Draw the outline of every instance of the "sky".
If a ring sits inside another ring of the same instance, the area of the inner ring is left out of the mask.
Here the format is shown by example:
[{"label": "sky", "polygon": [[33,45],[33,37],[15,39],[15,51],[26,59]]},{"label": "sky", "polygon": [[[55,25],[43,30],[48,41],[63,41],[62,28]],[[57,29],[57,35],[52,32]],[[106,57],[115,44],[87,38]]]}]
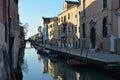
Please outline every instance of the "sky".
[{"label": "sky", "polygon": [[[58,16],[58,14],[62,12],[63,4],[65,0],[19,0],[19,8],[20,22],[24,23],[22,24],[28,23],[29,27],[28,25],[28,30],[26,38],[28,38],[37,33],[38,26],[42,26],[42,16],[47,17],[54,17]],[[69,0],[72,1],[78,1],[76,0]]]}]

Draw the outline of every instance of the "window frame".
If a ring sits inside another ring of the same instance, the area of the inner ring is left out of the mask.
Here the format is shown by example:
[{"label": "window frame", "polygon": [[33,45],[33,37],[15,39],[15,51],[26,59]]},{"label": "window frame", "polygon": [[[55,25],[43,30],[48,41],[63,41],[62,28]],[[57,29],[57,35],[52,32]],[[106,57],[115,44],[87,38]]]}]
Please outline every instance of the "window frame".
[{"label": "window frame", "polygon": [[108,7],[108,0],[103,0],[103,9],[109,8]]}]

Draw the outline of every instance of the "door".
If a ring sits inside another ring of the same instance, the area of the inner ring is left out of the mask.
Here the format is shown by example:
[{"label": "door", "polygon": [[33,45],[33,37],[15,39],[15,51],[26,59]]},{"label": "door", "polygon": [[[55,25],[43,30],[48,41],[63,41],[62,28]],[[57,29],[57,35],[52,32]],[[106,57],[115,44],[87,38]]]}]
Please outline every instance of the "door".
[{"label": "door", "polygon": [[96,42],[96,41],[95,28],[93,26],[90,31],[90,38],[91,44],[91,48],[95,48]]}]

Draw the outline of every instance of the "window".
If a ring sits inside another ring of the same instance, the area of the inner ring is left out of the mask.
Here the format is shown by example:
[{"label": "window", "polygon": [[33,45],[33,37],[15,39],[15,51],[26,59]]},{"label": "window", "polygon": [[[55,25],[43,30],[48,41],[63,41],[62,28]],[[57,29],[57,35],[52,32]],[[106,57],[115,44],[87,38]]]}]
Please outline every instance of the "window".
[{"label": "window", "polygon": [[63,22],[63,17],[61,17],[61,22]]},{"label": "window", "polygon": [[75,27],[75,33],[77,33],[77,27]]},{"label": "window", "polygon": [[83,0],[83,16],[85,16],[85,0]]},{"label": "window", "polygon": [[68,14],[68,21],[70,18],[70,14]]},{"label": "window", "polygon": [[66,22],[66,16],[64,16],[64,22]]},{"label": "window", "polygon": [[107,17],[103,18],[103,30],[102,31],[104,39],[106,36],[107,38],[107,29],[106,24],[107,26],[107,18],[105,18]]},{"label": "window", "polygon": [[5,42],[7,42],[7,35],[8,33],[7,30],[8,32],[7,28],[7,24],[5,22]]},{"label": "window", "polygon": [[77,18],[77,14],[76,13],[75,18]]},{"label": "window", "polygon": [[72,26],[72,34],[74,31],[74,26]]},{"label": "window", "polygon": [[66,31],[66,24],[64,22],[63,27],[63,33],[67,32]]},{"label": "window", "polygon": [[119,9],[120,7],[120,0],[119,1]]},{"label": "window", "polygon": [[107,8],[107,0],[103,0],[103,8]]},{"label": "window", "polygon": [[9,23],[10,29],[12,32],[13,29],[13,25],[14,27],[13,22],[13,17],[11,15],[9,18]]},{"label": "window", "polygon": [[79,16],[81,14],[80,10],[79,12]]},{"label": "window", "polygon": [[85,23],[83,23],[82,26],[83,32],[82,30],[83,34],[83,38],[85,38],[86,34],[85,30],[86,32],[85,27]]},{"label": "window", "polygon": [[60,17],[59,19],[59,24],[60,22]]},{"label": "window", "polygon": [[80,25],[79,27],[79,33],[80,31]]}]

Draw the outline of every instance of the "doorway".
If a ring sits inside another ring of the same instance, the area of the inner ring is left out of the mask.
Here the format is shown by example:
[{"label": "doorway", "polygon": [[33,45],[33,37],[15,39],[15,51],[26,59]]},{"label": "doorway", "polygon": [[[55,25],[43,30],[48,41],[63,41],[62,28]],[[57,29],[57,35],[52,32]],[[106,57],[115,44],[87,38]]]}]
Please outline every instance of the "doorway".
[{"label": "doorway", "polygon": [[96,44],[96,39],[95,28],[93,26],[90,31],[90,38],[91,44],[91,48],[94,49]]}]

